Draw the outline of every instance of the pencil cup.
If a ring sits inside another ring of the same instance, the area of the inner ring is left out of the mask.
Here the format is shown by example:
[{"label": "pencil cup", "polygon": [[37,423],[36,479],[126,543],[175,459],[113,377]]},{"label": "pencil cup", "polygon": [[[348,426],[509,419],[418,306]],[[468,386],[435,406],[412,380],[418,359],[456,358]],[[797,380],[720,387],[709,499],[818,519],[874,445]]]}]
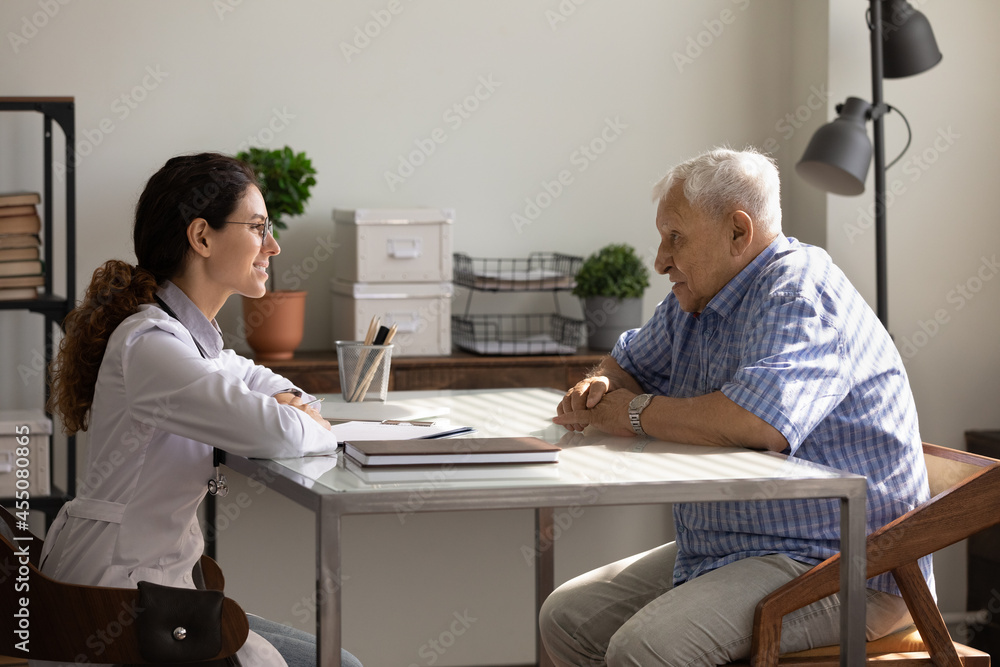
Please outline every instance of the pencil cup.
[{"label": "pencil cup", "polygon": [[388,387],[392,345],[368,345],[355,341],[336,341],[341,391],[345,401],[351,402],[368,401],[386,401]]}]

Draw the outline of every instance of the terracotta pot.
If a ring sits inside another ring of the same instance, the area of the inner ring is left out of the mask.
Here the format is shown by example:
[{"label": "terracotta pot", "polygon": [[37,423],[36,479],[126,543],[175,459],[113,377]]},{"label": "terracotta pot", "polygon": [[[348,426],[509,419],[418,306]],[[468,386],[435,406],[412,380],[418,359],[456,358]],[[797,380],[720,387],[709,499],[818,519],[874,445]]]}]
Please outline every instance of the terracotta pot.
[{"label": "terracotta pot", "polygon": [[247,342],[255,354],[255,359],[266,360],[286,360],[292,358],[295,350],[302,341],[304,330],[305,302],[306,291],[286,291],[267,291],[264,296],[258,299],[243,297],[243,314]]}]

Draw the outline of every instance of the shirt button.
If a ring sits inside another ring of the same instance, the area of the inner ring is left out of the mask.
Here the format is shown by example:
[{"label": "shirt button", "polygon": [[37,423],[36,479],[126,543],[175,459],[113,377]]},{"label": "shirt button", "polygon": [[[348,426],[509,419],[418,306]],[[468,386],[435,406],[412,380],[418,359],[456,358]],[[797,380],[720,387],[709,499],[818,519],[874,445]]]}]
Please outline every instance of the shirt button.
[{"label": "shirt button", "polygon": [[192,525],[190,529],[191,534],[196,535],[200,533],[200,528],[196,525]]},{"label": "shirt button", "polygon": [[189,573],[185,573],[183,576],[183,581],[186,583],[192,583],[192,575]]},{"label": "shirt button", "polygon": [[686,529],[683,525],[678,525],[675,531],[679,534],[683,533],[687,530]]}]

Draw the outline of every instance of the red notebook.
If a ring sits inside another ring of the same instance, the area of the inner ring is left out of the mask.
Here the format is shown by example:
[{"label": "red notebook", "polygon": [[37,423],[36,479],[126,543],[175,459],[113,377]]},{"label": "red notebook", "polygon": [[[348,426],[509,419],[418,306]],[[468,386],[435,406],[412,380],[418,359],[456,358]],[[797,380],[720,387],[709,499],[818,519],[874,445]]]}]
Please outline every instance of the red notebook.
[{"label": "red notebook", "polygon": [[344,443],[346,454],[363,466],[457,464],[526,463],[551,463],[557,461],[560,448],[536,437],[526,436],[522,437],[503,437],[385,440],[349,440]]}]

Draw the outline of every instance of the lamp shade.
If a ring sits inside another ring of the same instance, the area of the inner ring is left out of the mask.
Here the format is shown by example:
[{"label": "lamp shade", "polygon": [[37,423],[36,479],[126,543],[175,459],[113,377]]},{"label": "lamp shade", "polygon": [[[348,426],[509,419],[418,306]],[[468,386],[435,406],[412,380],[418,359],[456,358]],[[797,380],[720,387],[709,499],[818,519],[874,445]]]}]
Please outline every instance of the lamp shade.
[{"label": "lamp shade", "polygon": [[883,77],[888,78],[901,78],[921,73],[931,68],[941,61],[942,57],[928,19],[905,0],[884,0],[881,31],[883,44]]},{"label": "lamp shade", "polygon": [[872,146],[866,131],[867,112],[872,108],[869,103],[859,98],[849,97],[841,108],[837,119],[821,127],[813,136],[796,168],[798,175],[813,186],[835,194],[851,196],[861,194],[864,190],[867,172],[872,156]]}]

